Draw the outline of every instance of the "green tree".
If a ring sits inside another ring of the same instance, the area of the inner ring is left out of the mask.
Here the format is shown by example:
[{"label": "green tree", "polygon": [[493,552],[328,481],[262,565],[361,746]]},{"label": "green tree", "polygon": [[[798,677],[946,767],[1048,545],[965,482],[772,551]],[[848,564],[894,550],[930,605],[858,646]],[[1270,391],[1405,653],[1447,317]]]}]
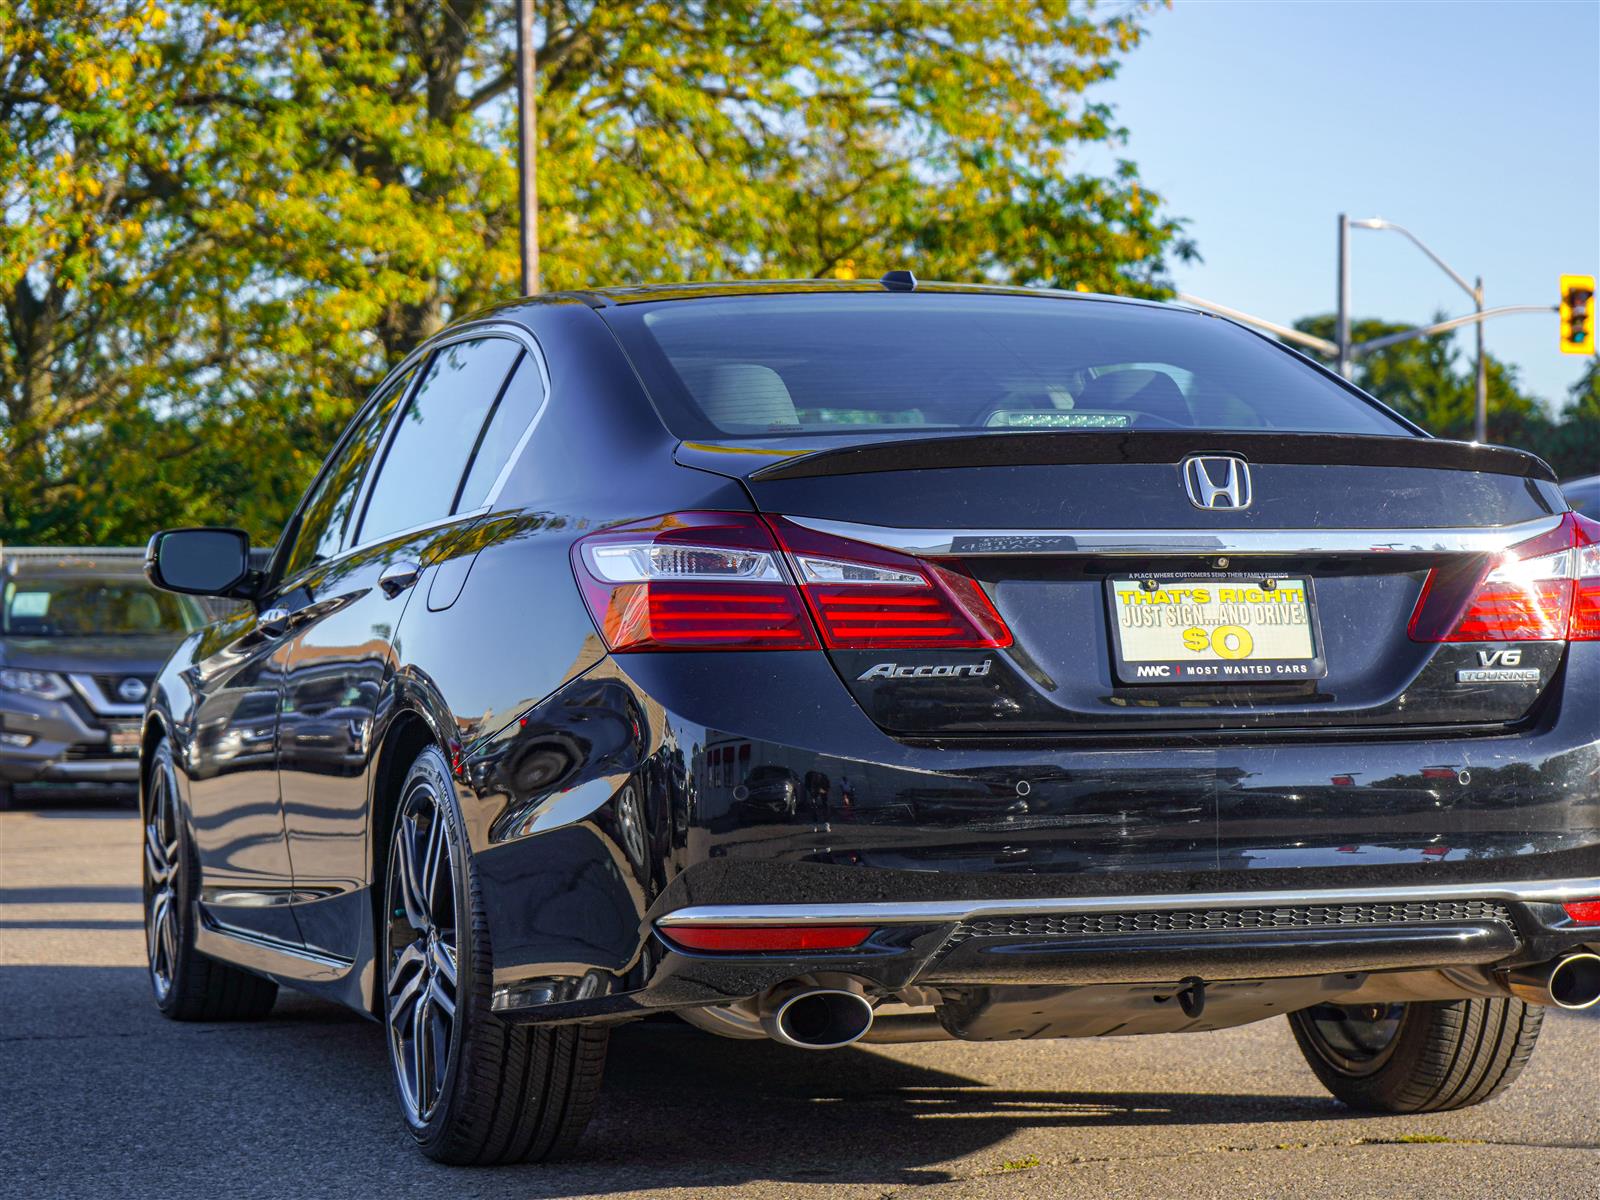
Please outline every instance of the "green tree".
[{"label": "green tree", "polygon": [[1571,386],[1557,423],[1551,432],[1548,448],[1544,455],[1564,478],[1600,473],[1600,359],[1590,358],[1581,377]]},{"label": "green tree", "polygon": [[[0,536],[8,540],[136,541],[160,523],[229,520],[270,537],[359,397],[397,356],[452,317],[517,292],[511,0],[0,0]],[[1108,179],[1074,170],[1081,150],[1123,142],[1110,108],[1092,94],[1140,39],[1145,4],[1103,9],[1063,0],[797,0],[779,5],[758,0],[542,0],[538,33],[542,264],[547,288],[713,277],[809,276],[911,265],[925,277],[1008,281],[1162,295],[1169,262],[1194,255],[1181,227],[1126,161]]]},{"label": "green tree", "polygon": [[[1476,400],[1473,362],[1462,355],[1451,333],[1402,342],[1356,360],[1352,382],[1438,437],[1471,439],[1474,433]],[[1488,354],[1486,368],[1489,431],[1491,440],[1504,440],[1507,427],[1544,415],[1537,400],[1520,392],[1515,368]],[[1357,344],[1403,331],[1411,325],[1366,319],[1351,322],[1352,341]],[[1318,315],[1295,322],[1295,328],[1332,341],[1336,320],[1330,315]],[[1331,359],[1320,359],[1331,367]]]},{"label": "green tree", "polygon": [[[1400,343],[1356,360],[1352,381],[1435,436],[1468,440],[1474,435],[1476,398],[1474,366],[1449,333]],[[1567,404],[1554,416],[1539,399],[1522,391],[1515,367],[1486,355],[1488,440],[1525,449],[1540,455],[1563,477],[1600,470],[1600,387],[1592,359],[1583,377],[1572,387]],[[1404,330],[1410,325],[1368,319],[1351,322],[1352,341],[1357,344]],[[1294,322],[1297,329],[1332,341],[1336,318],[1325,313]]]}]

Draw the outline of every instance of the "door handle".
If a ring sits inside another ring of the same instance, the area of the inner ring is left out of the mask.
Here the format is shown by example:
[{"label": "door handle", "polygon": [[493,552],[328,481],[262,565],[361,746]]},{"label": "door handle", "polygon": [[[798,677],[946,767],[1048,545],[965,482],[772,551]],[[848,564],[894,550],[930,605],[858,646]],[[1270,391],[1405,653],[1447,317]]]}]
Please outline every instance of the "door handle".
[{"label": "door handle", "polygon": [[280,607],[273,607],[259,613],[256,629],[265,636],[274,637],[282,635],[288,628],[292,614],[287,609]]},{"label": "door handle", "polygon": [[386,597],[392,599],[415,584],[420,576],[420,568],[416,563],[402,562],[388,566],[381,574],[378,582]]}]

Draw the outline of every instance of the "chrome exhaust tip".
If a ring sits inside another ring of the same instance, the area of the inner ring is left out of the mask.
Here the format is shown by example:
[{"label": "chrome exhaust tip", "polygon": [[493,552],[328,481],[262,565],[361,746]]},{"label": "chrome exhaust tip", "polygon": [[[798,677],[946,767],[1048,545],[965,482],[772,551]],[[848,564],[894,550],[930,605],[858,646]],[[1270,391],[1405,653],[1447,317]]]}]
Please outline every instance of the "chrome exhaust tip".
[{"label": "chrome exhaust tip", "polygon": [[791,988],[780,987],[764,997],[761,1007],[761,1025],[772,1039],[787,1045],[808,1050],[838,1049],[860,1040],[872,1028],[873,1006],[859,991],[798,985]]},{"label": "chrome exhaust tip", "polygon": [[1600,1002],[1600,955],[1584,952],[1565,956],[1542,964],[1513,968],[1504,974],[1504,984],[1511,994],[1529,1003],[1552,1006],[1570,1010],[1584,1010]]}]

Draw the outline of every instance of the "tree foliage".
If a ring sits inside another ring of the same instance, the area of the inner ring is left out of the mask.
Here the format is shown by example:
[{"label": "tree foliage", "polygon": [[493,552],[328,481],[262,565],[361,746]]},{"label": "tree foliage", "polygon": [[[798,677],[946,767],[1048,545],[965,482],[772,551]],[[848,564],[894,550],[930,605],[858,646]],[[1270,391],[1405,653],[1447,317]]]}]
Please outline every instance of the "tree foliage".
[{"label": "tree foliage", "polygon": [[[161,523],[234,522],[270,538],[359,397],[397,356],[450,318],[517,292],[511,0],[0,0],[0,536],[8,540],[137,541]],[[538,42],[542,269],[548,289],[711,277],[810,276],[911,265],[921,274],[1161,295],[1170,261],[1194,254],[1180,227],[1125,160],[1106,178],[1076,169],[1084,148],[1120,146],[1123,134],[1093,90],[1138,43],[1145,5],[1103,9],[1063,0],[696,0],[541,0]]]},{"label": "tree foliage", "polygon": [[[1462,354],[1451,333],[1402,342],[1356,360],[1353,382],[1436,436],[1469,440],[1474,436],[1476,407],[1475,367],[1471,357]],[[1522,392],[1516,369],[1486,354],[1486,392],[1489,441],[1526,449],[1542,456],[1564,477],[1600,471],[1600,382],[1594,359],[1571,390],[1564,406],[1553,415],[1537,398]],[[1352,321],[1351,339],[1356,344],[1403,331],[1408,325],[1370,319]],[[1335,317],[1327,314],[1297,320],[1295,328],[1331,341],[1335,334]]]}]

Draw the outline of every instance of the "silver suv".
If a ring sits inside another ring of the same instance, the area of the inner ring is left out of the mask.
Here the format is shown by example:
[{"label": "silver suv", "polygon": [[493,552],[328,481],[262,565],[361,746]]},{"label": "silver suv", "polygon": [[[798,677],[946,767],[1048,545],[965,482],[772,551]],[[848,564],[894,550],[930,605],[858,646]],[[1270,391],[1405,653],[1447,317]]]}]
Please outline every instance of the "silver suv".
[{"label": "silver suv", "polygon": [[142,549],[5,548],[0,550],[0,808],[29,793],[65,796],[136,794],[140,727],[147,693],[160,667],[184,635],[213,619],[205,602],[154,590],[142,577]]}]

